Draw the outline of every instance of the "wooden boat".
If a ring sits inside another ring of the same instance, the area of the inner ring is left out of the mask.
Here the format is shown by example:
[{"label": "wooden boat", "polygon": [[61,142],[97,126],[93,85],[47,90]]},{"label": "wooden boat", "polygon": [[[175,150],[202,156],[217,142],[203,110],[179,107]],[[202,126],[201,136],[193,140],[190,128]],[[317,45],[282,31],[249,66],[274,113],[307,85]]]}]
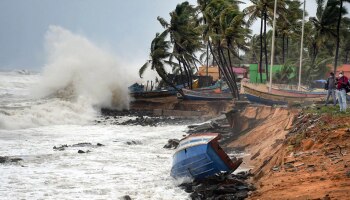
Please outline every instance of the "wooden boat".
[{"label": "wooden boat", "polygon": [[[232,94],[229,92],[222,92],[218,93],[213,90],[207,91],[209,90],[202,91],[198,91],[186,89],[182,89],[184,95],[182,98],[188,100],[232,100],[233,98]],[[181,98],[179,95],[178,97]]]},{"label": "wooden boat", "polygon": [[271,91],[271,93],[276,94],[287,96],[303,97],[312,98],[322,97],[326,95],[328,93],[324,92],[308,92],[304,91],[288,90],[272,88]]},{"label": "wooden boat", "polygon": [[269,105],[284,105],[292,103],[296,103],[315,102],[320,102],[324,101],[325,95],[315,96],[317,97],[301,96],[297,95],[299,94],[293,95],[286,95],[271,93],[269,93],[267,89],[261,91],[261,87],[257,87],[257,86],[253,88],[254,85],[244,84],[246,85],[243,85],[244,92],[248,100],[252,102],[257,103]]},{"label": "wooden boat", "polygon": [[220,139],[220,135],[217,133],[204,133],[202,134],[197,134],[191,135],[181,140],[173,157],[173,162],[171,170],[171,176],[175,178],[188,177],[197,180],[203,179],[211,176],[221,172],[232,172],[236,170],[242,162],[241,157],[240,159],[234,158],[232,161],[228,156],[218,144],[218,140]]},{"label": "wooden boat", "polygon": [[164,97],[171,96],[176,94],[176,91],[174,90],[153,90],[155,91],[142,92],[138,92],[130,93],[131,96],[135,98],[149,98]]}]

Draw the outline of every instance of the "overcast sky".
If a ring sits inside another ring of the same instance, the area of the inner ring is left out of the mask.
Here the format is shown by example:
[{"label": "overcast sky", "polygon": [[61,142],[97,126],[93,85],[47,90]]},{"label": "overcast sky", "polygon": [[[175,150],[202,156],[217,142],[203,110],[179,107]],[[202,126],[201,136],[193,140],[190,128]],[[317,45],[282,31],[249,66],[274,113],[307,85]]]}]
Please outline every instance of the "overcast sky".
[{"label": "overcast sky", "polygon": [[[38,70],[43,66],[45,61],[44,46],[44,38],[49,26],[54,25],[60,26],[73,32],[84,36],[96,44],[107,48],[124,61],[131,60],[141,65],[148,58],[150,42],[154,37],[156,32],[160,32],[162,28],[156,19],[159,15],[169,20],[169,13],[183,0],[71,0],[0,0],[0,69],[34,69]],[[310,16],[314,16],[316,9],[315,0],[307,0],[307,10]],[[196,0],[190,0],[190,4],[195,4]],[[243,0],[243,2],[250,2],[247,0]],[[256,33],[258,28],[254,27]]]}]

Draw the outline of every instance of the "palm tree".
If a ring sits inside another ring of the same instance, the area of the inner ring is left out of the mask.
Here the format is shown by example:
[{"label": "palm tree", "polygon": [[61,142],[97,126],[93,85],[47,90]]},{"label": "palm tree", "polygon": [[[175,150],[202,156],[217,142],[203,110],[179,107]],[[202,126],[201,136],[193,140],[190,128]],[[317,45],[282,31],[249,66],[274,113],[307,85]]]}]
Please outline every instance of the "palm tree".
[{"label": "palm tree", "polygon": [[[243,32],[244,28],[242,28],[244,24],[243,16],[239,9],[238,5],[236,1],[226,0],[213,0],[207,5],[203,14],[206,20],[207,24],[204,34],[204,38],[207,38],[207,40],[211,53],[221,72],[225,78],[230,89],[232,93],[233,97],[239,98],[239,94],[238,89],[235,78],[235,75],[232,69],[232,63],[230,63],[230,53],[235,52],[234,48],[241,49],[247,45],[241,40],[246,36]],[[229,55],[225,55],[224,49],[228,49],[227,54]]]},{"label": "palm tree", "polygon": [[339,52],[340,36],[340,27],[342,19],[342,16],[345,14],[347,14],[347,12],[345,8],[343,8],[343,2],[350,2],[350,0],[340,0],[338,20],[337,23],[336,42],[336,51],[334,63],[334,73],[336,72],[338,57]]},{"label": "palm tree", "polygon": [[[267,23],[269,19],[270,21],[273,16],[274,4],[274,0],[250,0],[253,5],[249,6],[243,10],[248,17],[248,24],[250,25],[258,18],[260,18],[260,56],[259,65],[260,77],[260,81],[262,81],[262,65],[263,51],[264,49],[265,57],[265,69],[266,77],[268,80],[268,67],[267,46],[267,39],[266,35],[267,29]],[[277,6],[278,15],[281,17],[285,16],[285,13],[287,13],[286,5],[285,0],[279,0],[279,2]],[[264,46],[263,44],[264,41]]]},{"label": "palm tree", "polygon": [[338,18],[338,14],[337,16],[338,10],[335,6],[324,0],[317,0],[317,8],[316,17],[310,17],[309,20],[311,23],[313,27],[313,32],[314,32],[313,36],[312,49],[312,63],[314,63],[321,47],[334,39],[332,38],[336,38],[336,31],[334,23]]},{"label": "palm tree", "polygon": [[192,88],[193,72],[194,66],[196,66],[196,62],[199,62],[194,53],[202,49],[202,43],[201,39],[200,30],[197,25],[196,11],[187,1],[176,6],[176,9],[170,13],[171,18],[170,23],[158,16],[158,20],[165,29],[165,33],[169,33],[170,37],[170,41],[173,45],[172,53],[169,60],[170,64],[173,63],[173,58],[177,59],[177,65],[181,73],[184,71],[188,80],[187,81]]},{"label": "palm tree", "polygon": [[298,33],[301,28],[300,27],[300,19],[302,19],[303,14],[303,10],[299,7],[301,7],[301,2],[299,1],[286,1],[286,4],[288,12],[285,13],[284,16],[280,15],[276,20],[277,31],[276,32],[277,37],[281,35],[282,43],[282,63],[285,64],[286,60],[285,58],[288,57],[289,43],[289,39],[294,36],[298,36],[299,37]]},{"label": "palm tree", "polygon": [[168,33],[164,32],[161,34],[157,33],[155,38],[152,40],[151,45],[150,60],[146,61],[146,62],[139,70],[139,75],[142,79],[142,76],[147,68],[148,68],[150,65],[152,70],[156,70],[157,74],[161,77],[164,82],[175,89],[176,90],[181,94],[183,94],[181,90],[180,90],[170,81],[166,71],[165,69],[166,59],[168,59],[170,55],[169,51],[170,47],[170,43],[166,39],[167,34]]}]

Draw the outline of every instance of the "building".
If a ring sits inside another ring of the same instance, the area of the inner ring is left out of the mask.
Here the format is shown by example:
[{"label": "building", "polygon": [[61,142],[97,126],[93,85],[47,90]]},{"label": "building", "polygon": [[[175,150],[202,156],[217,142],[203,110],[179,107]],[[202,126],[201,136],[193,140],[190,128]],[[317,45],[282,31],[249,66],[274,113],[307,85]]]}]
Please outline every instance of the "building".
[{"label": "building", "polygon": [[[249,73],[248,78],[249,76],[249,81],[252,83],[261,83],[260,79],[259,66],[258,64],[250,64],[249,67]],[[284,65],[273,65],[272,69],[272,73],[274,77],[274,74],[282,70],[283,66]],[[262,70],[262,82],[264,83],[267,81],[266,78],[265,68],[263,69]],[[296,76],[296,70],[292,70],[294,71],[289,75],[292,77]],[[269,68],[270,70],[270,65]]]},{"label": "building", "polygon": [[[345,76],[350,77],[350,64],[344,64],[342,65],[337,67],[336,74],[337,76],[341,70],[342,71],[343,71]],[[329,72],[333,71],[333,66],[331,66],[329,65],[330,70],[326,75],[327,78],[329,76]]]},{"label": "building", "polygon": [[[216,66],[210,66],[207,68],[206,66],[202,66],[200,67],[199,68],[198,75],[201,76],[206,76],[207,74],[207,69],[208,71],[208,76],[209,76],[213,77],[213,81],[217,81],[220,77],[219,68]],[[246,69],[242,67],[232,67],[233,72],[235,73],[237,78],[239,79],[246,78],[247,76],[247,69]]]}]

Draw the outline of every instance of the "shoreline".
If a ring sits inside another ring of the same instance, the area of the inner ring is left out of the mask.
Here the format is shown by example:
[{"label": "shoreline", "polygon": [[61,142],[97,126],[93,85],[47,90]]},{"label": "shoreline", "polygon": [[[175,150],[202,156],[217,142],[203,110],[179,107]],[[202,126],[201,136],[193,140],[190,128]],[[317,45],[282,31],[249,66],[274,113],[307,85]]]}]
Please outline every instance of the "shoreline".
[{"label": "shoreline", "polygon": [[[237,104],[231,102],[224,110],[214,112],[211,110],[210,120],[199,125],[189,125],[188,134],[194,134],[198,132],[220,132],[224,138],[220,141],[221,146],[227,151],[243,152],[248,155],[243,158],[243,165],[251,168],[252,176],[246,183],[254,185],[256,191],[247,192],[249,199],[323,199],[332,198],[343,199],[350,194],[350,153],[350,145],[345,144],[350,138],[350,114],[339,115],[325,112],[316,112],[323,107],[315,107],[307,110],[299,108],[273,107],[248,104]],[[200,103],[207,106],[206,111],[211,109],[207,102]],[[145,113],[155,114],[149,110],[144,109]],[[179,125],[185,121],[189,123],[192,121],[180,120]],[[201,117],[196,122],[205,122]],[[322,128],[319,127],[319,121],[322,121]],[[342,154],[336,155],[340,148]],[[334,142],[339,142],[336,147]],[[241,199],[247,198],[243,195]],[[144,112],[139,110],[136,112]]]}]

